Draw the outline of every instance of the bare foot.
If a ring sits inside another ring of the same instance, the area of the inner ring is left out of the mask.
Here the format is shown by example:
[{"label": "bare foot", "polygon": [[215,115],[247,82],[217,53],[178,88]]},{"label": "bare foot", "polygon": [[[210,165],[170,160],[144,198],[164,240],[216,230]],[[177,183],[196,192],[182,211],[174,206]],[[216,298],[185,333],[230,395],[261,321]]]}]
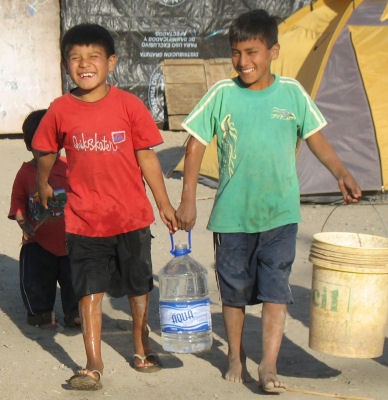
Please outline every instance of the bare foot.
[{"label": "bare foot", "polygon": [[228,370],[225,374],[225,379],[231,382],[238,383],[243,383],[247,381],[248,375],[246,367],[246,358],[245,356],[241,357],[243,358],[237,357],[228,356],[228,364],[229,362]]},{"label": "bare foot", "polygon": [[286,387],[285,384],[278,380],[276,372],[272,370],[266,370],[265,366],[260,365],[258,369],[259,379],[259,386],[264,392],[273,393],[281,393],[286,391]]}]

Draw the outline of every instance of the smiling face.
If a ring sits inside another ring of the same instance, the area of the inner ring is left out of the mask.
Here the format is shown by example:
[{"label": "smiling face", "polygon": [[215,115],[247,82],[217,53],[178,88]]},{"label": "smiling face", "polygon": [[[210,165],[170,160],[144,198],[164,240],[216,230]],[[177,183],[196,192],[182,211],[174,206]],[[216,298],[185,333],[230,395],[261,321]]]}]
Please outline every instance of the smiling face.
[{"label": "smiling face", "polygon": [[273,81],[273,77],[271,74],[271,62],[278,57],[279,51],[279,44],[274,44],[269,50],[265,42],[258,38],[248,40],[237,42],[232,45],[232,63],[234,68],[238,74],[241,81],[245,86],[251,90],[262,90],[271,85]]},{"label": "smiling face", "polygon": [[85,101],[90,102],[98,101],[107,94],[109,87],[106,80],[109,72],[113,71],[116,64],[116,56],[112,55],[108,57],[106,52],[103,46],[94,44],[88,45],[75,45],[69,50],[66,61],[66,68],[73,82],[77,85],[77,89],[72,94]]}]

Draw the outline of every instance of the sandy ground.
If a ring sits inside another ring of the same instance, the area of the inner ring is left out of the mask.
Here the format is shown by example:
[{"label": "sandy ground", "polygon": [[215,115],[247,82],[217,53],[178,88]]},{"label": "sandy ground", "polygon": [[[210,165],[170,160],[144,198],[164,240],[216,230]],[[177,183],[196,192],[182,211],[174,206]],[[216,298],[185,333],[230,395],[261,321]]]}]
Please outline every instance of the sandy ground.
[{"label": "sandy ground", "polygon": [[[139,399],[157,400],[200,399],[255,399],[262,395],[257,388],[257,363],[261,355],[260,341],[261,325],[260,306],[248,307],[244,340],[248,356],[248,369],[253,378],[252,382],[243,385],[226,382],[222,377],[226,364],[227,349],[220,304],[213,271],[212,236],[206,229],[207,218],[211,209],[215,190],[199,184],[198,197],[198,222],[192,233],[192,255],[208,269],[213,323],[214,343],[211,351],[203,354],[169,354],[163,351],[160,333],[158,307],[158,272],[170,259],[170,238],[158,215],[152,227],[155,288],[152,293],[150,314],[151,338],[154,349],[160,354],[165,369],[155,374],[139,374],[130,367],[132,352],[131,324],[128,305],[125,299],[112,299],[106,296],[103,305],[103,355],[105,363],[104,386],[100,392],[78,392],[69,390],[65,382],[75,369],[86,362],[81,333],[63,328],[53,334],[27,325],[18,284],[18,262],[21,234],[16,223],[7,219],[12,182],[21,162],[30,158],[21,139],[0,138],[1,189],[0,194],[1,225],[0,238],[0,391],[3,400],[68,399],[81,400],[111,398],[116,400]],[[282,399],[297,400],[329,399],[334,397],[353,399],[362,398],[380,400],[388,399],[388,349],[386,337],[383,356],[372,359],[359,359],[332,356],[310,349],[308,345],[310,296],[312,268],[308,258],[312,235],[322,230],[356,232],[388,236],[388,202],[378,200],[371,205],[341,206],[328,218],[333,209],[333,205],[302,205],[303,221],[300,225],[297,243],[297,254],[291,281],[295,302],[290,308],[279,364],[279,374],[294,391],[281,394]],[[182,133],[162,132],[166,142],[157,149],[166,175],[180,157],[186,136]],[[174,175],[165,181],[173,204],[178,206],[182,180]],[[62,312],[58,295],[56,310],[58,318],[62,323]],[[180,231],[175,239],[186,241],[186,235]],[[279,396],[267,395],[268,400]],[[314,395],[303,391],[318,392]]]}]

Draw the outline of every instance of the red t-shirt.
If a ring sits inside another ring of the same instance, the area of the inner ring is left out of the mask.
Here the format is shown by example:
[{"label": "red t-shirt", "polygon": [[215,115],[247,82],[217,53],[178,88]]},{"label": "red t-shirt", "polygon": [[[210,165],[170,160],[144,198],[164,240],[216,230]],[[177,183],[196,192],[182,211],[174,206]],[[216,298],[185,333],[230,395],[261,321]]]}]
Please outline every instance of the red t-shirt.
[{"label": "red t-shirt", "polygon": [[141,100],[132,94],[112,86],[107,96],[96,102],[90,103],[82,101],[69,94],[64,95],[54,101],[43,118],[35,135],[32,144],[33,148],[43,152],[57,152],[61,147],[65,149],[69,168],[68,177],[69,192],[65,212],[66,232],[91,237],[107,237],[143,228],[150,225],[154,220],[153,210],[147,195],[141,171],[135,156],[135,150],[145,149],[162,143],[162,137],[150,113]]},{"label": "red t-shirt", "polygon": [[[20,210],[32,226],[39,224],[39,221],[32,221],[28,205],[30,196],[37,192],[36,179],[37,167],[35,163],[31,162],[24,162],[16,175],[13,186],[11,197],[11,204],[8,218],[15,219],[17,211]],[[35,234],[30,240],[23,243],[28,243],[35,242],[48,251],[57,256],[63,256],[67,254],[65,243],[65,225],[63,216],[61,217],[49,218],[40,225]],[[56,161],[50,174],[49,181],[50,185],[55,189],[62,188],[67,190],[66,178],[67,166],[65,158],[61,158]]]}]

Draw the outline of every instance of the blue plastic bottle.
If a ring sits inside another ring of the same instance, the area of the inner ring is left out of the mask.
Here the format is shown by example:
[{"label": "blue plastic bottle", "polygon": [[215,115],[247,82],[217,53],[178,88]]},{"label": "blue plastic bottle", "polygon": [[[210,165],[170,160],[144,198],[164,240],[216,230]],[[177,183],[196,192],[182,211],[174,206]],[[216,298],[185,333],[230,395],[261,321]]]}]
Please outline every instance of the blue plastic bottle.
[{"label": "blue plastic bottle", "polygon": [[188,244],[180,244],[174,245],[174,240],[171,234],[171,240],[172,248],[170,252],[174,256],[159,273],[159,280],[160,300],[159,305],[161,328],[162,344],[165,351],[176,353],[194,353],[209,350],[212,344],[212,330],[210,306],[210,300],[208,295],[207,270],[190,256],[191,248],[191,232],[188,232]]}]

